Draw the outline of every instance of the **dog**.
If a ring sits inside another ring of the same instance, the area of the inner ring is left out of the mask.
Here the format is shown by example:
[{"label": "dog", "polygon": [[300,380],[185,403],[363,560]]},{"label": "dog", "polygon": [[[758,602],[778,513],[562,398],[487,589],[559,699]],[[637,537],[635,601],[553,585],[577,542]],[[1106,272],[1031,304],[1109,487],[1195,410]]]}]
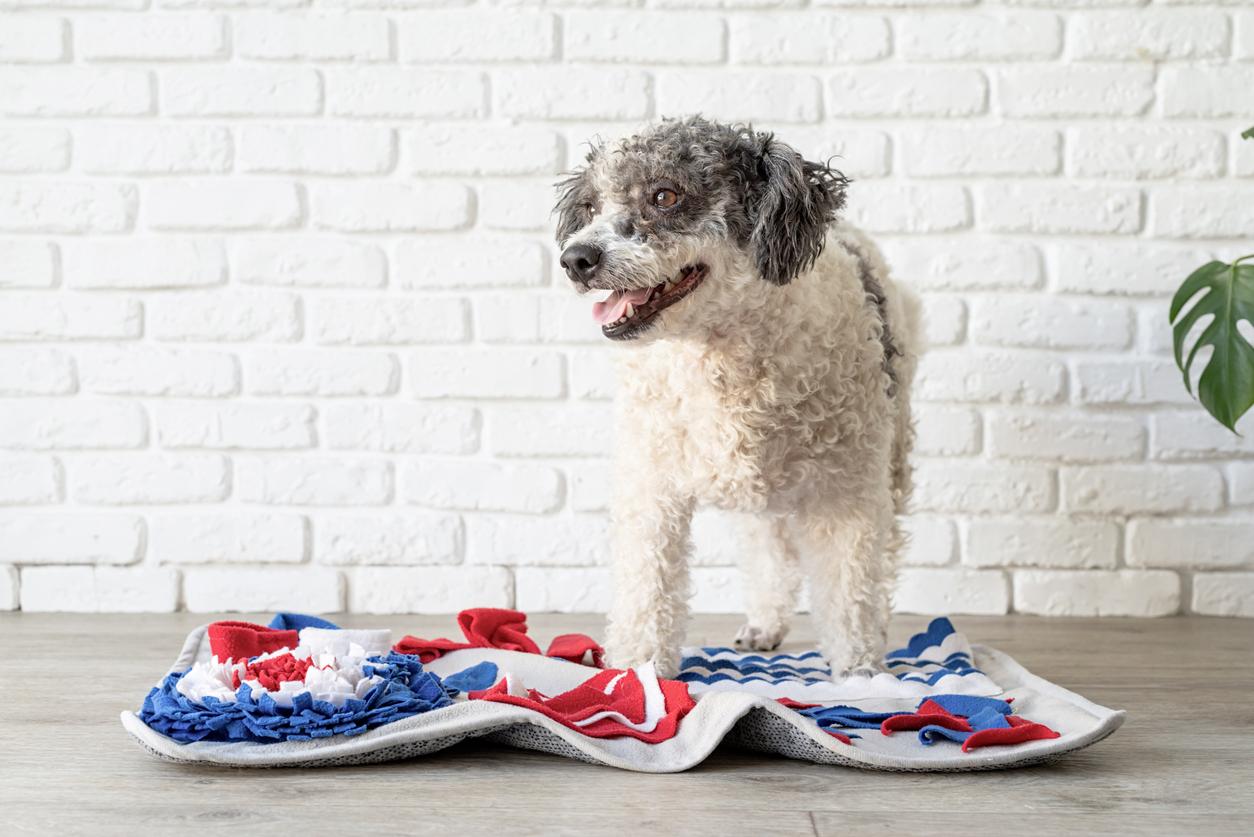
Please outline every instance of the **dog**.
[{"label": "dog", "polygon": [[891,281],[885,261],[868,237],[838,219],[849,180],[827,164],[809,161],[770,133],[695,117],[662,121],[619,143],[593,145],[583,165],[558,184],[556,237],[562,266],[577,292],[610,291],[591,307],[605,337],[625,345],[619,360],[613,455],[614,493],[610,539],[615,591],[607,627],[607,656],[617,668],[653,663],[663,676],[675,676],[688,615],[690,522],[695,506],[706,505],[737,512],[743,532],[747,620],[734,639],[738,649],[774,650],[786,636],[805,572],[822,650],[836,678],[877,671],[883,654],[897,555],[904,541],[897,520],[912,490],[909,457],[914,435],[909,396],[915,370],[918,302]]}]

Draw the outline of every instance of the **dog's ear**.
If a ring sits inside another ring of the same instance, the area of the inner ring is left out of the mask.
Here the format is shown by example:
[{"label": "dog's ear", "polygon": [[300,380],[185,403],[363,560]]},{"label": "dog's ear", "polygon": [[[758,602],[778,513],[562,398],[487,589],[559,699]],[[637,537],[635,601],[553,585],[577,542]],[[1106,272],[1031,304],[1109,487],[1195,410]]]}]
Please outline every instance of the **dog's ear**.
[{"label": "dog's ear", "polygon": [[769,134],[758,134],[756,155],[757,183],[750,191],[747,209],[751,224],[750,245],[758,270],[763,279],[778,285],[786,284],[812,265],[823,250],[827,226],[844,205],[848,181],[841,173],[824,164],[808,161],[789,146],[776,140]]},{"label": "dog's ear", "polygon": [[555,236],[558,246],[564,246],[566,240],[589,223],[592,217],[590,207],[594,204],[596,196],[591,180],[591,167],[599,155],[600,147],[593,147],[586,156],[586,165],[577,168],[556,184],[558,198],[552,213],[557,216]]}]

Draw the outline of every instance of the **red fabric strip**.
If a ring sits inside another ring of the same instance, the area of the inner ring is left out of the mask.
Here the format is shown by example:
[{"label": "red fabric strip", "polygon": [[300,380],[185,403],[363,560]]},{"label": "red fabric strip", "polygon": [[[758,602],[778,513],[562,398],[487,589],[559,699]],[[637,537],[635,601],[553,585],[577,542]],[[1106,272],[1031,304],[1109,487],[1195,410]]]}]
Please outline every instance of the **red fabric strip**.
[{"label": "red fabric strip", "polygon": [[221,660],[233,659],[237,661],[286,648],[295,648],[298,644],[298,632],[294,630],[284,630],[272,629],[261,625],[239,621],[221,621],[209,625],[207,629],[211,653]]}]

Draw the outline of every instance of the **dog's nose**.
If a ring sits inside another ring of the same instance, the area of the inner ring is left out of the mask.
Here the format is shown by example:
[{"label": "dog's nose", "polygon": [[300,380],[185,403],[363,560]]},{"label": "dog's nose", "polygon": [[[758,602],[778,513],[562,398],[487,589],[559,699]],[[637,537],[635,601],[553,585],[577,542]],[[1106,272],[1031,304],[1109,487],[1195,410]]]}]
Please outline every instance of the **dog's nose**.
[{"label": "dog's nose", "polygon": [[586,284],[593,278],[600,266],[603,253],[601,249],[595,246],[581,243],[572,245],[563,252],[559,262],[572,281]]}]

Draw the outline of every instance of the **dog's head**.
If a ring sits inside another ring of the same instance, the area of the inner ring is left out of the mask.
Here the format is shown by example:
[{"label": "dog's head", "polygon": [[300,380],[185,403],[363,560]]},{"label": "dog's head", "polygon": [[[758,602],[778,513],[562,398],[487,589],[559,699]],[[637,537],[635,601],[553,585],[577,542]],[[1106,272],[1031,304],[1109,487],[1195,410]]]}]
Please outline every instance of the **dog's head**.
[{"label": "dog's head", "polygon": [[606,337],[622,341],[650,334],[681,333],[711,322],[700,312],[725,310],[744,298],[747,284],[785,285],[813,264],[823,248],[826,228],[844,204],[847,179],[826,165],[805,160],[789,146],[748,126],[719,124],[697,117],[663,122],[616,145],[595,147],[588,155],[587,164],[560,184],[556,238],[562,249],[561,264],[578,291],[610,290],[609,298],[593,307]]}]

